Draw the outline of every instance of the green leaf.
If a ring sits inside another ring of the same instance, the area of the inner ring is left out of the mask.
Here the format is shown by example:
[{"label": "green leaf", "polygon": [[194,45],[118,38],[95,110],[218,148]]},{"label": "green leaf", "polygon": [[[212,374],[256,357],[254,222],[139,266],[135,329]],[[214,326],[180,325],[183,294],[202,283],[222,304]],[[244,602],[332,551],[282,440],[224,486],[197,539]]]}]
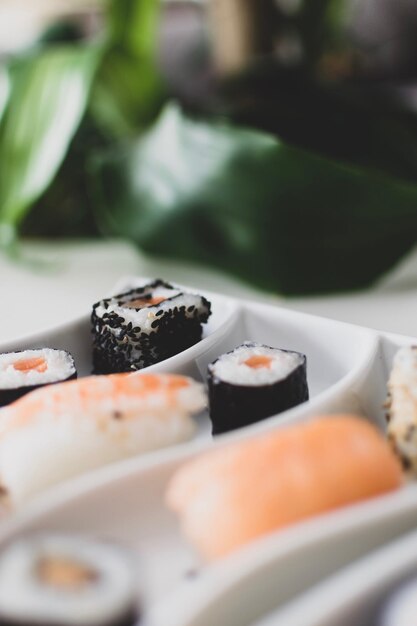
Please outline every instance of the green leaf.
[{"label": "green leaf", "polygon": [[161,81],[152,63],[134,57],[124,50],[113,49],[106,53],[94,89],[91,105],[91,110],[98,124],[110,134],[117,137],[131,135],[144,127],[155,118],[160,109],[162,98],[162,86]]},{"label": "green leaf", "polygon": [[100,135],[88,114],[86,114],[71,143],[65,158],[57,174],[49,187],[37,202],[32,205],[30,211],[26,216],[20,227],[20,236],[56,238],[57,237],[89,237],[98,234],[94,213],[93,199],[90,190],[90,182],[88,174],[88,160],[91,153],[96,150],[111,146],[106,137]]},{"label": "green leaf", "polygon": [[10,84],[9,75],[6,67],[0,65],[0,122],[4,111],[9,97],[10,91]]},{"label": "green leaf", "polygon": [[37,56],[18,60],[10,67],[11,91],[7,107],[0,126],[0,238],[6,244],[31,205],[49,186],[66,154],[68,147],[83,116],[97,59],[97,49],[88,46],[51,48],[41,52]]},{"label": "green leaf", "polygon": [[116,136],[130,135],[144,127],[155,118],[160,109],[163,96],[163,88],[156,62],[156,50],[160,11],[160,2],[156,0],[113,0],[109,5],[107,18],[108,30],[106,49],[94,88],[91,106],[92,112],[99,125],[109,133]]},{"label": "green leaf", "polygon": [[213,265],[266,289],[291,294],[311,293],[357,288],[367,285],[386,271],[415,243],[417,227],[417,187],[367,171],[341,165],[289,146],[269,135],[224,124],[187,119],[174,107],[169,107],[151,131],[140,141],[117,152],[103,155],[95,161],[98,218],[104,231],[133,239],[146,251],[164,256]]},{"label": "green leaf", "polygon": [[108,13],[109,42],[113,47],[122,48],[138,58],[145,58],[154,51],[156,43],[155,38],[159,23],[160,5],[160,0],[111,0],[109,4]]}]

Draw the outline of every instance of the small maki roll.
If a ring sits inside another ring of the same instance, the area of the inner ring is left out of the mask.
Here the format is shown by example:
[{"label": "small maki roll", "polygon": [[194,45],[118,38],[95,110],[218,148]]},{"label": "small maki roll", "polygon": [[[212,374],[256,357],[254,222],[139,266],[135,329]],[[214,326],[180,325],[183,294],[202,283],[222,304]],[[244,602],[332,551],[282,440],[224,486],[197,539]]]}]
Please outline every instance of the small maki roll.
[{"label": "small maki roll", "polygon": [[388,423],[388,435],[405,468],[416,474],[417,470],[417,346],[409,346],[399,349],[395,356],[392,369],[388,383],[388,396],[386,404]]},{"label": "small maki roll", "polygon": [[41,535],[17,541],[6,548],[0,556],[0,625],[5,626],[132,626],[137,623],[138,613],[135,592],[135,569],[128,555],[116,546],[75,536],[61,535]]},{"label": "small maki roll", "polygon": [[155,280],[154,282],[98,302],[93,306],[92,321],[93,343],[93,359],[94,373],[99,374],[124,372],[141,369],[161,361],[178,353],[200,341],[202,336],[202,324],[206,323],[211,313],[211,306],[207,299],[199,295],[184,292],[170,284],[161,280]]},{"label": "small maki roll", "polygon": [[222,433],[248,425],[286,410],[308,400],[309,396],[306,374],[306,357],[301,353],[269,347],[261,344],[247,342],[232,351],[221,356],[208,366],[209,405],[210,415],[213,425],[213,434]]},{"label": "small maki roll", "polygon": [[12,352],[0,354],[0,406],[4,406],[16,400],[27,393],[39,387],[50,384],[75,379],[77,374],[72,356],[66,351],[44,348],[40,349]]}]

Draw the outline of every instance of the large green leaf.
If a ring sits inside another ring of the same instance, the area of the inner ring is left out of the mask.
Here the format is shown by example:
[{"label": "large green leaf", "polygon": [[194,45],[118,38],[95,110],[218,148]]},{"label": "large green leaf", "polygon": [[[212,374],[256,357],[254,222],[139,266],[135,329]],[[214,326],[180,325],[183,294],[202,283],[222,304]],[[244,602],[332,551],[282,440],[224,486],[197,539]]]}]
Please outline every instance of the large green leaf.
[{"label": "large green leaf", "polygon": [[16,61],[11,68],[11,91],[7,107],[0,128],[0,241],[7,242],[33,202],[42,194],[51,182],[64,157],[85,110],[97,57],[97,50],[89,47],[55,47],[42,51],[36,57],[29,57]]},{"label": "large green leaf", "polygon": [[157,32],[160,9],[160,0],[110,0],[108,10],[108,35],[111,45],[126,50],[138,58],[146,58],[154,51],[156,43],[155,40],[155,33]]},{"label": "large green leaf", "polygon": [[213,265],[267,289],[291,294],[348,289],[365,286],[391,267],[415,243],[417,228],[417,187],[367,171],[344,166],[291,147],[266,134],[218,123],[205,122],[184,118],[178,109],[170,106],[157,124],[141,141],[120,151],[101,156],[96,162],[98,216],[104,231],[133,239],[146,251],[160,255]]},{"label": "large green leaf", "polygon": [[106,49],[94,87],[91,107],[94,117],[102,128],[111,135],[121,136],[131,134],[141,129],[154,119],[159,111],[163,95],[163,88],[156,62],[157,33],[159,24],[160,4],[159,0],[113,0],[108,4]]},{"label": "large green leaf", "polygon": [[9,97],[10,91],[10,84],[9,75],[6,66],[0,65],[0,121],[3,114]]}]

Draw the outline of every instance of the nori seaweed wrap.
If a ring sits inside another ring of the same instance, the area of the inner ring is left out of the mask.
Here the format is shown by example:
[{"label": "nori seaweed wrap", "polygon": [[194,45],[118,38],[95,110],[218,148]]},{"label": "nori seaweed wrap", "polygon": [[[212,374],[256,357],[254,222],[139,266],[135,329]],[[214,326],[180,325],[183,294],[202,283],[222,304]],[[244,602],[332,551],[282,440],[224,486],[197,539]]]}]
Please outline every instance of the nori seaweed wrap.
[{"label": "nori seaweed wrap", "polygon": [[232,351],[221,356],[208,366],[209,409],[215,435],[246,426],[296,406],[309,399],[306,371],[306,356],[297,352],[272,348],[261,344],[247,342]]}]

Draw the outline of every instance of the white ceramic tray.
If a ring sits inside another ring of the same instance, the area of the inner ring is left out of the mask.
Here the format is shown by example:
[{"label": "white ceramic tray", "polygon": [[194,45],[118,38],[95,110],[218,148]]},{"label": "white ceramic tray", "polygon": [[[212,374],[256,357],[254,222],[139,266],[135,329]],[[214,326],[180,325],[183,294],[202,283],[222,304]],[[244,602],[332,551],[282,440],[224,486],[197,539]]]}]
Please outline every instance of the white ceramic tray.
[{"label": "white ceramic tray", "polygon": [[[204,380],[207,364],[219,355],[248,340],[303,352],[307,355],[307,369],[311,400],[298,407],[249,427],[212,440],[208,416],[199,417],[197,437],[191,442],[112,465],[49,491],[0,526],[0,545],[22,533],[46,529],[80,531],[117,540],[138,553],[143,579],[137,584],[146,610],[145,621],[160,626],[236,626],[247,625],[353,559],[410,529],[417,523],[417,490],[412,486],[390,495],[328,515],[265,538],[214,566],[203,566],[180,534],[175,517],[166,509],[163,499],[166,484],[175,469],[202,450],[302,420],[319,413],[352,412],[365,414],[383,429],[384,423],[383,404],[386,393],[386,383],[393,355],[399,346],[415,341],[405,337],[379,334],[370,330],[269,306],[204,293],[213,303],[213,313],[201,342],[188,350],[148,369],[186,374]],[[70,324],[0,347],[1,351],[47,346],[69,350],[74,355],[80,375],[91,372],[91,345],[89,319],[88,315]],[[126,279],[115,291],[142,280]]]},{"label": "white ceramic tray", "polygon": [[[276,611],[256,622],[254,626],[380,626],[380,618],[389,597],[401,584],[412,578],[417,578],[417,532],[413,532],[361,559],[340,571],[330,579],[323,582]],[[417,622],[415,615],[413,624]]]}]

